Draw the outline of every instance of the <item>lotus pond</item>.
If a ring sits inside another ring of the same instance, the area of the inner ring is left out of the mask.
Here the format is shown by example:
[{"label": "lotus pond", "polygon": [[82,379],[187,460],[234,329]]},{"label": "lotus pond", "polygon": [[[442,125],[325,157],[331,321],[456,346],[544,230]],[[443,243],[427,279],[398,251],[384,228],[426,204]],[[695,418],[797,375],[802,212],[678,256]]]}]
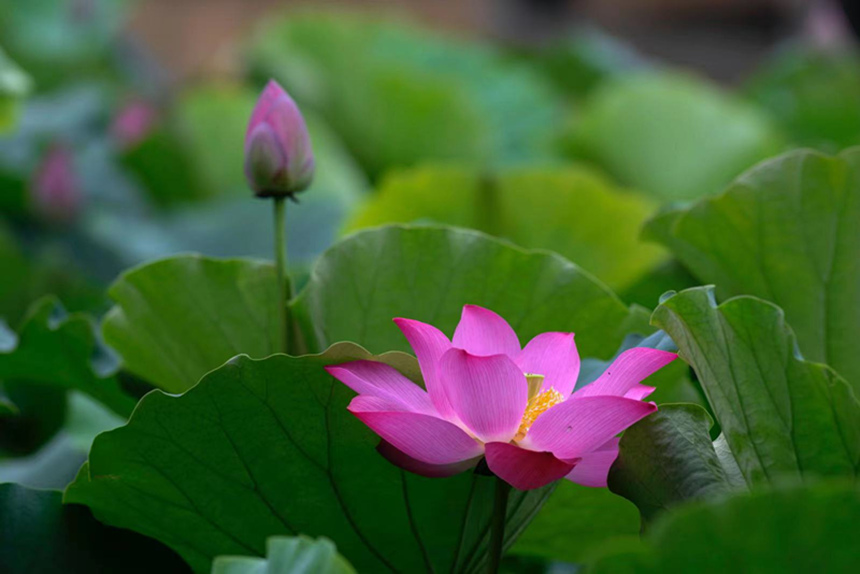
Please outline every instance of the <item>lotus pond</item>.
[{"label": "lotus pond", "polygon": [[860,87],[860,52],[823,49],[799,42],[775,49],[744,82],[731,88],[648,57],[595,30],[577,30],[542,48],[527,48],[444,33],[406,19],[357,12],[307,11],[265,18],[240,41],[241,72],[226,79],[167,83],[123,30],[124,2],[92,2],[82,17],[70,18],[66,1],[3,2],[0,40],[0,573],[585,573],[860,572],[860,186]]}]

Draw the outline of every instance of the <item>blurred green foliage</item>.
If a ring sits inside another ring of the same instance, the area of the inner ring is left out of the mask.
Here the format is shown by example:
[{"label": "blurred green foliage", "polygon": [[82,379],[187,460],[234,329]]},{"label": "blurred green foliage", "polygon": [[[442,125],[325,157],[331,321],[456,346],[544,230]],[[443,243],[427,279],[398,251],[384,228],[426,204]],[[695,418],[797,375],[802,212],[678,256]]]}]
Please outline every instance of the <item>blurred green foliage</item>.
[{"label": "blurred green foliage", "polygon": [[766,114],[755,107],[693,76],[661,72],[636,74],[605,83],[591,95],[573,124],[573,129],[567,140],[570,155],[592,160],[627,184],[638,188],[664,201],[692,199],[717,192],[743,170],[781,150],[785,144]]},{"label": "blurred green foliage", "polygon": [[791,137],[795,144],[814,148],[833,153],[850,146],[860,144],[860,107],[856,104],[860,97],[860,55],[856,51],[828,52],[797,46],[774,54],[747,83],[744,90],[747,97],[773,118]]},{"label": "blurred green foliage", "polygon": [[855,485],[848,483],[803,484],[785,485],[777,490],[737,494],[729,498],[720,498],[689,505],[667,515],[646,534],[643,542],[628,539],[604,547],[602,557],[596,559],[587,570],[590,574],[666,574],[694,572],[713,574],[740,571],[767,573],[802,574],[810,571],[849,573],[860,569],[860,556],[856,551],[856,539],[860,532],[856,519],[860,506],[860,493]]},{"label": "blurred green foliage", "polygon": [[3,48],[33,76],[40,90],[76,81],[83,75],[98,75],[109,76],[118,73],[112,66],[115,54],[111,48],[116,40],[125,21],[130,0],[0,0],[0,36],[3,40]]},{"label": "blurred green foliage", "polygon": [[29,93],[32,87],[32,80],[0,49],[0,135],[14,126],[21,100]]},{"label": "blurred green foliage", "polygon": [[524,247],[550,249],[577,263],[616,289],[624,289],[666,256],[660,249],[639,240],[639,231],[646,218],[656,210],[656,203],[633,190],[618,188],[599,173],[576,166],[545,168],[517,168],[482,173],[477,170],[452,166],[429,166],[392,172],[348,221],[347,231],[388,223],[428,221],[477,229],[512,241]]},{"label": "blurred green foliage", "polygon": [[577,103],[587,98],[592,92],[611,79],[637,73],[650,68],[653,64],[627,44],[598,29],[586,28],[576,28],[560,38],[552,41],[543,49],[525,50],[521,56],[549,79],[554,86],[570,101]]},{"label": "blurred green foliage", "polygon": [[338,554],[334,545],[330,540],[323,538],[314,540],[304,536],[297,537],[273,537],[268,539],[266,545],[266,558],[230,556],[219,556],[213,562],[212,574],[308,574],[313,571],[328,574],[352,574],[356,572],[349,563]]}]

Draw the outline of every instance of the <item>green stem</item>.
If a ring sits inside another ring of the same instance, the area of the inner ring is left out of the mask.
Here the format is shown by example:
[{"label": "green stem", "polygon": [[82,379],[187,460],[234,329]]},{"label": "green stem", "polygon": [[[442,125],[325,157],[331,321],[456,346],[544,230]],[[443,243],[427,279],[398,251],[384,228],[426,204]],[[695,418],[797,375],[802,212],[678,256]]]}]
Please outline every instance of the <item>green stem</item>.
[{"label": "green stem", "polygon": [[291,297],[290,286],[287,276],[287,256],[286,251],[287,245],[285,229],[286,225],[286,198],[281,196],[274,198],[275,255],[276,261],[278,297],[278,312],[281,350],[284,354],[289,352],[289,327],[287,311],[287,303]]},{"label": "green stem", "polygon": [[496,478],[493,514],[491,520],[491,535],[489,545],[489,553],[488,574],[498,574],[503,552],[504,538],[506,519],[507,505],[511,486],[500,478]]}]

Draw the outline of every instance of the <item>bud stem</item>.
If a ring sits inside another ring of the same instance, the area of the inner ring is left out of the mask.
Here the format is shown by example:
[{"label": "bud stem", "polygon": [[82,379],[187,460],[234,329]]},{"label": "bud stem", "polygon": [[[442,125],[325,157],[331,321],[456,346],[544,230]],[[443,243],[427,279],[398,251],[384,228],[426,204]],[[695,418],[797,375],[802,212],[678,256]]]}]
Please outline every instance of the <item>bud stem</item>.
[{"label": "bud stem", "polygon": [[289,332],[290,328],[288,322],[287,304],[291,296],[291,287],[286,275],[287,263],[287,242],[285,230],[286,226],[286,196],[275,196],[274,201],[275,255],[276,263],[278,298],[278,312],[281,350],[284,354],[289,352]]}]

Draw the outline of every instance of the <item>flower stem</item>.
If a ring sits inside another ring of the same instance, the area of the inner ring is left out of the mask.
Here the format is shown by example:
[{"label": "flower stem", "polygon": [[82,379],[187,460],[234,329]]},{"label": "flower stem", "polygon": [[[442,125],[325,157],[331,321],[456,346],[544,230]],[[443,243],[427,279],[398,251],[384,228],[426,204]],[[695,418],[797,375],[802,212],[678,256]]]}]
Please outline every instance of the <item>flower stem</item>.
[{"label": "flower stem", "polygon": [[291,290],[286,271],[287,267],[286,240],[286,198],[282,196],[274,197],[275,258],[276,263],[278,298],[278,313],[281,349],[284,354],[289,352],[289,328],[287,310],[287,303],[291,296]]},{"label": "flower stem", "polygon": [[489,550],[488,574],[498,574],[503,551],[507,506],[511,486],[500,478],[496,478],[494,501],[494,507],[491,522],[491,535],[489,543]]}]

